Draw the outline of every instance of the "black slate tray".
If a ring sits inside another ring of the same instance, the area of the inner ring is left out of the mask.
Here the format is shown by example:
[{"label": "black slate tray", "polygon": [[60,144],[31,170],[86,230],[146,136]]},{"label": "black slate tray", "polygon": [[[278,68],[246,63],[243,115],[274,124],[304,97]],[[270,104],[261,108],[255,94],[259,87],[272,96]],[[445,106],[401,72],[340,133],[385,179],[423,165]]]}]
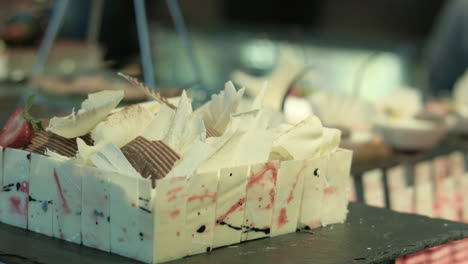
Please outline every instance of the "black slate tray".
[{"label": "black slate tray", "polygon": [[[380,263],[451,241],[468,237],[468,225],[439,219],[432,219],[422,216],[398,213],[384,209],[371,207],[355,203],[349,205],[350,213],[346,223],[313,230],[307,233],[295,233],[273,238],[257,240],[215,250],[209,254],[203,254],[169,262],[173,264],[223,263],[312,263],[316,264],[339,263]],[[11,263],[65,263],[69,264],[80,263],[136,263],[128,259],[37,234],[2,224],[0,224],[0,262]]]}]

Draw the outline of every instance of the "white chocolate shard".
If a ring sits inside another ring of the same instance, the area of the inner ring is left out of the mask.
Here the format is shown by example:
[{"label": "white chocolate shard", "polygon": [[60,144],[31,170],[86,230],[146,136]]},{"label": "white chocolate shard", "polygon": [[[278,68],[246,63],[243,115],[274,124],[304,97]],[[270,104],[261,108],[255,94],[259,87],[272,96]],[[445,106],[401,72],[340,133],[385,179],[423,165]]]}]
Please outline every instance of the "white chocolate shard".
[{"label": "white chocolate shard", "polygon": [[195,111],[195,114],[201,117],[205,121],[206,125],[210,126],[222,134],[226,129],[230,121],[231,115],[237,113],[240,102],[244,93],[244,88],[237,91],[236,90],[232,82],[228,81],[225,85],[225,89],[218,94],[217,95],[213,95],[211,101],[210,101]]},{"label": "white chocolate shard", "polygon": [[153,113],[145,108],[138,105],[131,105],[109,116],[92,130],[91,136],[95,143],[95,145],[99,145],[104,142],[110,142],[114,144],[118,147],[122,147],[137,137],[143,134],[146,128],[150,123],[153,118]]},{"label": "white chocolate shard", "polygon": [[100,151],[92,155],[90,159],[97,168],[105,170],[118,172],[133,177],[141,177],[141,176],[130,163],[122,152],[118,147],[111,143],[104,146]]},{"label": "white chocolate shard", "polygon": [[162,105],[160,110],[156,114],[150,123],[145,130],[142,136],[149,140],[154,141],[163,140],[168,131],[175,112],[174,110],[165,105]]},{"label": "white chocolate shard", "polygon": [[172,118],[169,128],[163,139],[163,142],[170,146],[173,150],[182,155],[186,152],[189,147],[195,140],[199,140],[204,141],[206,137],[206,130],[204,124],[202,120],[196,116],[192,114],[192,108],[190,103],[184,90],[175,113]]},{"label": "white chocolate shard", "polygon": [[82,136],[88,133],[112,111],[117,106],[124,96],[124,92],[119,90],[114,91],[102,91],[97,93],[89,94],[87,99],[81,104],[81,109],[75,114],[73,111],[71,115],[64,117],[55,117],[51,119],[49,125],[46,130],[67,138],[73,138]]},{"label": "white chocolate shard", "polygon": [[270,154],[273,142],[273,133],[265,128],[258,120],[259,118],[259,111],[253,111],[233,116],[230,124],[225,133],[225,134],[230,136],[225,142],[220,142],[225,139],[214,139],[210,138],[206,141],[210,144],[219,144],[224,143],[221,148],[215,147],[218,149],[214,155],[204,163],[202,165],[199,169],[200,172],[207,171],[214,171],[221,168],[226,168],[252,164],[266,162]]}]

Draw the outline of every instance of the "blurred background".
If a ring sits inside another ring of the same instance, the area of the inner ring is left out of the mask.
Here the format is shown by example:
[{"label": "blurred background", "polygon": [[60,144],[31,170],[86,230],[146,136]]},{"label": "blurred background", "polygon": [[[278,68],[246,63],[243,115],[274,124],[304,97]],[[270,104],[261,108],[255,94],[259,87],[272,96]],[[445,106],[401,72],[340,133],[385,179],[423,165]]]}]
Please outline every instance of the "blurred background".
[{"label": "blurred background", "polygon": [[[291,0],[286,3],[274,3],[270,1],[218,0],[179,1],[182,13],[188,26],[191,42],[200,73],[193,67],[182,40],[176,32],[166,1],[146,1],[146,13],[148,17],[156,87],[162,91],[169,91],[174,88],[189,88],[197,104],[207,101],[211,94],[222,89],[225,82],[233,77],[232,73],[237,70],[255,77],[268,76],[281,61],[279,56],[286,48],[289,57],[298,64],[312,69],[302,78],[307,80],[304,91],[319,89],[349,91],[359,90],[360,96],[372,100],[381,96],[389,90],[403,86],[410,86],[422,89],[428,88],[430,66],[428,52],[433,34],[443,10],[450,1],[434,0],[383,0],[379,1],[363,0],[313,0],[307,1]],[[82,96],[95,89],[86,86],[102,86],[111,85],[121,81],[114,73],[120,71],[141,77],[141,64],[133,2],[128,0],[82,1],[69,1],[64,19],[42,75],[32,77],[31,73],[36,60],[38,48],[54,8],[54,1],[38,0],[1,1],[0,3],[0,97],[4,109],[6,104],[13,104],[14,98],[32,85],[39,88],[55,104],[60,104],[55,96]],[[449,85],[444,85],[433,90],[450,90]]]}]

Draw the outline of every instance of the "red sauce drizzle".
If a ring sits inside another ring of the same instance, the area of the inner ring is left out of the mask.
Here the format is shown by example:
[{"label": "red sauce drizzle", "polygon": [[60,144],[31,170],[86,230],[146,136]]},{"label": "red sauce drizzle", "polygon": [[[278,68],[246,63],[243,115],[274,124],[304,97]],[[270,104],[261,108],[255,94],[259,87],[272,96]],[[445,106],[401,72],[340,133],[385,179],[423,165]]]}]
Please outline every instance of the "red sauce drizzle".
[{"label": "red sauce drizzle", "polygon": [[253,173],[255,172],[251,172],[251,176],[248,184],[248,188],[250,188],[255,184],[260,182],[268,171],[271,171],[272,175],[272,179],[276,185],[277,171],[277,167],[275,163],[271,162],[267,162],[262,170],[256,174]]},{"label": "red sauce drizzle", "polygon": [[180,215],[180,210],[175,210],[171,212],[170,215],[173,219],[174,218]]},{"label": "red sauce drizzle", "polygon": [[23,213],[20,206],[21,204],[21,198],[12,196],[9,199],[11,206],[11,212],[17,214],[23,214]]},{"label": "red sauce drizzle", "polygon": [[29,194],[29,182],[27,181],[22,181],[21,184],[20,191],[24,193]]},{"label": "red sauce drizzle", "polygon": [[211,197],[212,202],[216,202],[217,198],[217,193],[209,194],[207,189],[205,189],[205,193],[202,195],[196,195],[189,197],[188,202],[191,202],[195,200],[201,200],[199,201],[203,202],[205,198],[210,199]]},{"label": "red sauce drizzle", "polygon": [[233,205],[231,207],[226,213],[217,219],[216,223],[218,226],[221,222],[225,222],[224,221],[227,217],[238,209],[243,205],[245,201],[245,197],[241,199]]},{"label": "red sauce drizzle", "polygon": [[55,169],[54,170],[54,178],[58,188],[59,194],[61,198],[62,202],[62,206],[66,215],[67,215],[71,214],[71,210],[68,206],[67,201],[63,193],[62,187],[58,177],[58,175]]},{"label": "red sauce drizzle", "polygon": [[279,227],[281,227],[286,224],[288,223],[287,212],[286,213],[286,208],[282,208],[280,211],[280,214],[278,218],[278,223]]},{"label": "red sauce drizzle", "polygon": [[306,166],[304,163],[303,165],[299,172],[296,174],[295,179],[295,180],[289,194],[287,202],[288,203],[292,201],[294,197],[294,191],[297,185],[299,177],[302,173],[306,167]]}]

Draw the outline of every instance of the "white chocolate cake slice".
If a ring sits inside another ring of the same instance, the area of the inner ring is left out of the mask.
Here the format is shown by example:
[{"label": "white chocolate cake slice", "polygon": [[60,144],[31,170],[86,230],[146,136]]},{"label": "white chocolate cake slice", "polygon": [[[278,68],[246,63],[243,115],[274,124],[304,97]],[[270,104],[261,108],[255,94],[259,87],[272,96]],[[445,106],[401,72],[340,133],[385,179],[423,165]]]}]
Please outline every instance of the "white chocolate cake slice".
[{"label": "white chocolate cake slice", "polygon": [[29,191],[29,185],[30,153],[20,150],[7,148],[2,154],[3,154],[2,160],[4,163],[2,168],[3,176],[2,190],[0,192],[0,221],[4,223],[26,229],[27,228]]},{"label": "white chocolate cake slice", "polygon": [[205,252],[209,252],[213,247],[213,239],[215,224],[215,219],[216,205],[218,197],[218,172],[196,174],[190,177],[188,181],[188,196],[187,200],[186,231],[188,234],[188,244],[187,246],[189,255],[193,255]]},{"label": "white chocolate cake slice", "polygon": [[269,162],[250,166],[250,177],[247,186],[245,208],[244,221],[242,227],[242,234],[241,241],[251,240],[270,236],[274,202],[275,196],[275,191],[279,167],[279,161],[271,161]]},{"label": "white chocolate cake slice", "polygon": [[244,218],[244,213],[246,194],[246,187],[248,180],[249,170],[249,166],[240,166],[240,167],[221,169],[220,172],[218,190],[218,196],[216,208],[215,225],[214,229],[213,248],[239,243],[241,240],[242,226]]}]

